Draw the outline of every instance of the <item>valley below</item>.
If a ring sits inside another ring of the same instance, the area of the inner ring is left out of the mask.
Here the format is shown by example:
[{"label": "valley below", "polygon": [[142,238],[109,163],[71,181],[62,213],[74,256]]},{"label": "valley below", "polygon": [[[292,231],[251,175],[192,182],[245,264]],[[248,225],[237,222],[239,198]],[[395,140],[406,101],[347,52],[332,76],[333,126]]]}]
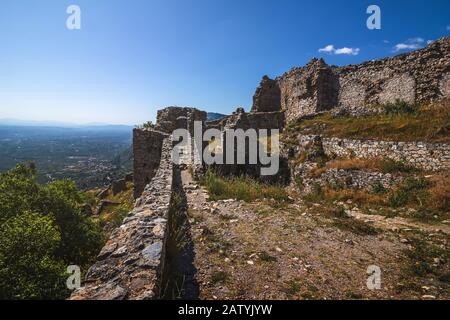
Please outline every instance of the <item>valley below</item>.
[{"label": "valley below", "polygon": [[74,180],[79,188],[85,190],[104,186],[132,171],[132,152],[131,148],[132,136],[132,127],[122,126],[99,126],[71,128],[28,126],[14,126],[0,125],[0,174],[12,168],[18,163],[33,163],[37,168],[39,182],[44,183],[62,179],[69,179]]}]

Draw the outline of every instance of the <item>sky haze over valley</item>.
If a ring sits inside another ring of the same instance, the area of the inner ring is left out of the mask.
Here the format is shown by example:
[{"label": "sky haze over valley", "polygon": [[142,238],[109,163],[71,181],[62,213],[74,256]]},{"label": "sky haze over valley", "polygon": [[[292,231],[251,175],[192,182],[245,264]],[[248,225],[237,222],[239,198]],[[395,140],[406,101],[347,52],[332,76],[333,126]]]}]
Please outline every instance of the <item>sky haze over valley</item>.
[{"label": "sky haze over valley", "polygon": [[[3,0],[0,11],[0,39],[2,46],[0,57],[0,119],[10,118],[26,120],[89,123],[95,122],[134,125],[155,119],[157,110],[169,105],[192,106],[206,110],[228,114],[238,106],[250,109],[253,93],[264,73],[274,78],[293,67],[305,65],[312,57],[323,57],[328,64],[345,65],[395,55],[424,47],[429,42],[450,34],[450,2],[446,0],[424,1],[320,1],[231,1],[137,0],[133,1],[115,0],[88,0],[65,1],[43,0],[38,3],[24,0]],[[381,7],[382,30],[369,30],[366,26],[367,8],[371,3]],[[81,30],[66,29],[67,6],[77,4],[81,10]]]}]

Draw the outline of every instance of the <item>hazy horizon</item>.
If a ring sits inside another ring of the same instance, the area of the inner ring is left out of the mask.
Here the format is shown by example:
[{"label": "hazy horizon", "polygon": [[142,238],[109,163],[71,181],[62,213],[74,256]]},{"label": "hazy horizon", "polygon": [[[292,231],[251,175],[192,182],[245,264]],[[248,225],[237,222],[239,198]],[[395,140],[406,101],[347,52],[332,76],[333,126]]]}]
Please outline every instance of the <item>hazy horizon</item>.
[{"label": "hazy horizon", "polygon": [[29,119],[7,118],[0,118],[0,125],[18,125],[31,126],[34,124],[37,126],[71,126],[75,127],[80,126],[123,126],[130,127],[140,125],[136,123],[131,124],[121,123],[93,122],[76,122],[53,120],[35,120]]},{"label": "hazy horizon", "polygon": [[[376,1],[382,12],[382,30],[369,30],[366,26],[368,3],[355,0],[346,1],[345,5],[335,0],[321,1],[319,8],[317,1],[266,1],[250,0],[242,2],[197,0],[192,2],[178,0],[128,1],[121,0],[75,1],[61,1],[43,0],[31,9],[28,1],[4,0],[0,13],[0,38],[2,45],[0,56],[0,117],[36,121],[68,122],[77,124],[94,123],[133,125],[155,120],[157,110],[171,105],[190,106],[210,112],[229,114],[239,106],[250,109],[254,92],[264,74],[274,78],[297,66],[302,66],[315,57],[322,57],[328,64],[337,65],[353,64],[394,55],[425,47],[428,42],[450,35],[450,2],[445,0],[427,1]],[[81,10],[81,30],[66,29],[67,6],[77,4]]]}]

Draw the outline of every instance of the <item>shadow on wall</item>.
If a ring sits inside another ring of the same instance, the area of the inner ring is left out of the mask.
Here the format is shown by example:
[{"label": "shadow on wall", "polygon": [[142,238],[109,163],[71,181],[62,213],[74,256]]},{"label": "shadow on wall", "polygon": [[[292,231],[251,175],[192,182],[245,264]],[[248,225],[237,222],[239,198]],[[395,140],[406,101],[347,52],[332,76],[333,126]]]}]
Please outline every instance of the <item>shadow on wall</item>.
[{"label": "shadow on wall", "polygon": [[169,300],[180,299],[196,300],[199,299],[199,286],[196,280],[196,276],[197,270],[194,265],[195,252],[191,234],[191,227],[188,219],[186,194],[182,185],[180,167],[174,167],[174,191],[172,195],[171,206],[169,213],[169,234],[166,245],[166,252],[164,272],[162,283],[162,289],[161,298]]}]

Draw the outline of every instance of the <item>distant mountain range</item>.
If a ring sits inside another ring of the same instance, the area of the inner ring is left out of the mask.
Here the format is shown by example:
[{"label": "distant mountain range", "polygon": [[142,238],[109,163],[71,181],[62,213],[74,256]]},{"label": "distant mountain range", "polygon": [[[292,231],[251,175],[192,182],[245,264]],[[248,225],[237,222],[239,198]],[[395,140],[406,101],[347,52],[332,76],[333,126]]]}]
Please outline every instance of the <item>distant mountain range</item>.
[{"label": "distant mountain range", "polygon": [[208,112],[207,115],[207,121],[212,121],[221,119],[225,117],[227,117],[227,115],[221,114],[220,113]]}]

